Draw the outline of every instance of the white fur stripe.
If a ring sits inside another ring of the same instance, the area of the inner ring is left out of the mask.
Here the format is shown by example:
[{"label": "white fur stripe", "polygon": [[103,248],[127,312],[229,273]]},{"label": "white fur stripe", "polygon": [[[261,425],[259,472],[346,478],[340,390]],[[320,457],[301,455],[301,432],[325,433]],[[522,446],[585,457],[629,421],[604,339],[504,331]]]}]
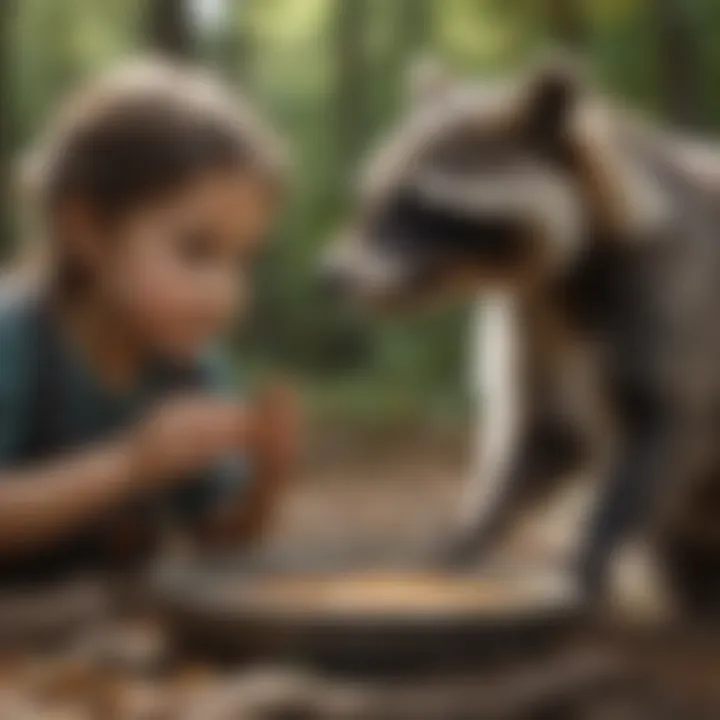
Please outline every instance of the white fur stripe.
[{"label": "white fur stripe", "polygon": [[517,442],[519,430],[521,391],[519,379],[519,340],[516,298],[509,293],[498,292],[482,298],[475,321],[472,352],[473,372],[473,386],[479,406],[473,465],[462,499],[461,515],[463,523],[475,525],[481,516],[490,509],[506,476],[507,463]]}]

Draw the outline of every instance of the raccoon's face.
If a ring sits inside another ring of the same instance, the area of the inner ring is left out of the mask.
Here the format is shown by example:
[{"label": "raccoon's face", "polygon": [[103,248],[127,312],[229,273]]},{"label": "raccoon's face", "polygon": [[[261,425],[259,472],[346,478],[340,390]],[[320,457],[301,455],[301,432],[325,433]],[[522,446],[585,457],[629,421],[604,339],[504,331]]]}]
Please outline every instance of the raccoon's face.
[{"label": "raccoon's face", "polygon": [[585,230],[585,216],[580,189],[573,178],[570,155],[566,147],[566,129],[580,90],[566,72],[548,71],[519,82],[484,87],[452,85],[415,108],[377,152],[364,175],[357,211],[349,226],[327,250],[322,267],[327,282],[344,293],[374,302],[407,300],[452,289],[471,289],[490,283],[521,284],[553,273],[570,261]]}]

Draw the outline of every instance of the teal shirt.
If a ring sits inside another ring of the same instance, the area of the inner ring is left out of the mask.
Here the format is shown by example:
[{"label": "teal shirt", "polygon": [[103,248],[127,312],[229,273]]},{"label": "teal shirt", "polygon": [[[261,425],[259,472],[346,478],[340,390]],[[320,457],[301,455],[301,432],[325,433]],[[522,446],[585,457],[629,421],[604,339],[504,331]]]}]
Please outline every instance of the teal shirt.
[{"label": "teal shirt", "polygon": [[[55,413],[61,420],[61,449],[74,449],[111,436],[135,423],[167,389],[167,378],[159,368],[148,372],[143,382],[132,392],[118,393],[104,387],[72,348],[58,340],[57,360],[54,381],[57,392]],[[33,417],[38,378],[38,316],[33,301],[21,298],[0,301],[0,469],[8,469],[33,459],[25,456]],[[210,468],[199,477],[191,478],[172,493],[152,499],[162,506],[162,512],[182,522],[191,522],[206,516],[239,493],[245,478],[242,458],[229,458],[218,467]],[[197,370],[198,382],[211,392],[226,393],[232,389],[231,375],[220,356],[214,355],[199,362]]]}]

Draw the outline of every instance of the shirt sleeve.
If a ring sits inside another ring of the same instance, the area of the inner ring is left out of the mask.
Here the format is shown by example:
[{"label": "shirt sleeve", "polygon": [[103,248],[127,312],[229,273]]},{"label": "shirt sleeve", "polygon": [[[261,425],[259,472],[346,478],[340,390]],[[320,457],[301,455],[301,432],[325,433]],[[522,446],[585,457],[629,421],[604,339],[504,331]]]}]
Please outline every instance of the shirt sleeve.
[{"label": "shirt sleeve", "polygon": [[0,471],[16,464],[22,461],[26,443],[29,408],[32,394],[29,387],[32,362],[28,356],[30,331],[21,320],[17,312],[2,308],[0,312]]},{"label": "shirt sleeve", "polygon": [[[5,469],[12,466],[21,460],[23,441],[23,430],[25,409],[20,394],[8,377],[0,378],[0,470]],[[2,361],[0,361],[0,375],[4,369]]]},{"label": "shirt sleeve", "polygon": [[[226,458],[178,491],[175,499],[176,509],[182,520],[193,523],[211,516],[226,504],[241,501],[242,493],[249,481],[251,473],[247,459],[243,454],[238,452]],[[202,363],[201,385],[211,392],[228,397],[243,396],[236,375],[226,357],[214,354]]]}]

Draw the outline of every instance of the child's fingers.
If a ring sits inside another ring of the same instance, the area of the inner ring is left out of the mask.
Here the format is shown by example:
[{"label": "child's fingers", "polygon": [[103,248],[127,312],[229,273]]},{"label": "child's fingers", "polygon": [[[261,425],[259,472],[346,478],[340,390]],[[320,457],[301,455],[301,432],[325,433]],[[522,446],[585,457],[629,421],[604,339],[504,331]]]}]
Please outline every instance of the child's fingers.
[{"label": "child's fingers", "polygon": [[300,441],[301,417],[299,396],[295,388],[288,382],[275,380],[271,383],[267,383],[256,396],[253,413],[254,437],[255,451],[276,463],[287,465],[293,463],[299,454]]}]

